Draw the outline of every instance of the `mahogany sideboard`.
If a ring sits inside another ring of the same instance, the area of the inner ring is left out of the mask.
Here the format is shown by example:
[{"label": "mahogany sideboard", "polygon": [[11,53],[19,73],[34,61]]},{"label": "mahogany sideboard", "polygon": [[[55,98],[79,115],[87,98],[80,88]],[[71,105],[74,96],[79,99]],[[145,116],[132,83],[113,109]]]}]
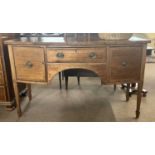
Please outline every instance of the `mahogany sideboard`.
[{"label": "mahogany sideboard", "polygon": [[[28,92],[29,100],[33,99],[32,98],[31,91],[31,83],[40,84],[48,84],[53,78],[56,74],[64,70],[71,69],[84,69],[92,71],[96,73],[100,77],[103,84],[107,84],[138,83],[137,101],[136,110],[136,118],[138,118],[140,114],[141,92],[143,85],[145,64],[146,52],[147,43],[151,42],[147,40],[122,40],[108,41],[104,40],[88,41],[73,41],[60,38],[61,41],[53,41],[53,38],[47,37],[41,37],[39,38],[35,38],[16,39],[5,42],[8,46],[10,60],[13,79],[13,84],[15,92],[17,105],[17,110],[18,116],[22,115],[17,83],[26,83],[28,87]],[[126,95],[128,101],[129,98],[128,89]]]}]

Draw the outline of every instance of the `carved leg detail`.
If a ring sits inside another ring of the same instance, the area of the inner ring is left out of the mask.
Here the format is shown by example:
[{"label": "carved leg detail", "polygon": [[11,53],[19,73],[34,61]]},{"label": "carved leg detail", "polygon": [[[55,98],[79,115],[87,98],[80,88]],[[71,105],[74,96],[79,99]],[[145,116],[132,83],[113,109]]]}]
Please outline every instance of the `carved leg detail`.
[{"label": "carved leg detail", "polygon": [[137,98],[137,105],[136,114],[136,118],[139,118],[140,114],[140,110],[141,100],[141,93],[143,85],[142,83],[138,83],[138,87]]},{"label": "carved leg detail", "polygon": [[18,86],[16,82],[13,82],[13,84],[15,95],[16,100],[17,112],[19,118],[21,115],[22,115],[20,103],[19,91]]}]

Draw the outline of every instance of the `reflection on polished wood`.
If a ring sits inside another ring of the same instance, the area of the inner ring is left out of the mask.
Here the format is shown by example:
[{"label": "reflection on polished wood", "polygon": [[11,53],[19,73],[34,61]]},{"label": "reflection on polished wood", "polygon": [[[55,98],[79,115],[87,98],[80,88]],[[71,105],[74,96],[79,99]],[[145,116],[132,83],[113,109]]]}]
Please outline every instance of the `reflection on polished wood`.
[{"label": "reflection on polished wood", "polygon": [[[83,38],[76,34],[65,34],[63,40],[62,37],[58,38],[56,42],[54,41],[51,42],[49,36],[47,41],[45,37],[41,38],[41,37],[33,39],[28,37],[24,39],[22,38],[6,42],[8,45],[12,72],[14,84],[14,89],[16,93],[16,99],[18,104],[17,109],[18,115],[21,116],[21,110],[17,87],[17,83],[23,83],[32,84],[30,83],[43,84],[48,84],[53,78],[57,74],[64,70],[71,69],[84,69],[92,71],[99,76],[104,84],[131,83],[138,83],[137,105],[136,114],[136,118],[138,118],[140,114],[141,95],[139,92],[141,91],[144,77],[145,60],[146,50],[146,46],[149,41],[147,40],[115,40],[113,41],[101,40],[94,35],[94,38],[87,34],[82,34],[86,37]],[[29,84],[29,95],[31,101],[31,88]],[[128,91],[126,95],[127,100],[129,100],[129,96]]]}]

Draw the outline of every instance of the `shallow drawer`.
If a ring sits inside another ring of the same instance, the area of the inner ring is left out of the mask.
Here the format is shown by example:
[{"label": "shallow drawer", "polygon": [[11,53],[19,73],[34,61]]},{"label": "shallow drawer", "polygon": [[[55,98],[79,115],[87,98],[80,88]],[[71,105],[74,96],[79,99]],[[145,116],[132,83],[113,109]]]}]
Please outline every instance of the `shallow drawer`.
[{"label": "shallow drawer", "polygon": [[106,49],[104,48],[82,48],[80,49],[49,49],[47,51],[47,58],[48,62],[71,62],[75,63],[73,62],[79,63],[77,62],[88,63],[94,62],[97,63],[102,63],[106,61]]},{"label": "shallow drawer", "polygon": [[62,70],[75,69],[80,69],[92,71],[97,75],[103,79],[101,80],[105,80],[106,82],[107,78],[107,69],[106,64],[102,63],[49,63],[47,67],[48,69],[48,81],[49,81],[59,72],[64,71]]},{"label": "shallow drawer", "polygon": [[3,85],[4,83],[4,77],[2,72],[0,72],[0,85]]},{"label": "shallow drawer", "polygon": [[45,81],[45,72],[44,55],[44,49],[39,47],[14,47],[13,49],[15,62],[15,66],[17,78],[18,80],[29,81],[36,81],[40,82]]},{"label": "shallow drawer", "polygon": [[0,101],[6,101],[6,92],[5,87],[0,87]]},{"label": "shallow drawer", "polygon": [[126,80],[138,80],[140,78],[140,74],[141,58],[141,48],[129,47],[131,48],[125,47],[121,47],[123,48],[112,48],[111,51],[111,80],[117,80],[115,81]]}]

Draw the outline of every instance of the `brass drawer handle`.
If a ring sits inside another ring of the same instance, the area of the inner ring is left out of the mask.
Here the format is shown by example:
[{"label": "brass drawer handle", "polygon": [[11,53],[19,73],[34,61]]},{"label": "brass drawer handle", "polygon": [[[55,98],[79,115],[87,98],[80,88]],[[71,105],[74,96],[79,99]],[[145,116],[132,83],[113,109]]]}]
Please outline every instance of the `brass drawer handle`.
[{"label": "brass drawer handle", "polygon": [[60,59],[64,58],[64,54],[62,53],[57,53],[56,56],[58,58],[62,58]]},{"label": "brass drawer handle", "polygon": [[89,55],[89,58],[94,59],[96,59],[96,53],[95,52],[91,52]]},{"label": "brass drawer handle", "polygon": [[123,61],[122,64],[123,67],[127,67],[127,62],[125,61]]},{"label": "brass drawer handle", "polygon": [[26,67],[28,68],[32,68],[33,66],[33,65],[31,61],[27,61],[25,64]]}]

